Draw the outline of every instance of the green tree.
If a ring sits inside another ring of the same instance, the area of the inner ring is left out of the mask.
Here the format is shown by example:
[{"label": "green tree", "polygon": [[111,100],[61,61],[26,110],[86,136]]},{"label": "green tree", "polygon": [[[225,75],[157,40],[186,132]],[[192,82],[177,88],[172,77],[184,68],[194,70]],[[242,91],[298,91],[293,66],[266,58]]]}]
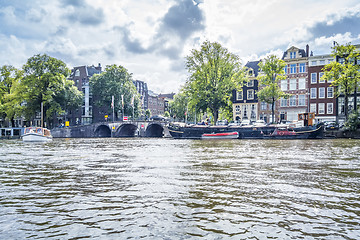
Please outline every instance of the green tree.
[{"label": "green tree", "polygon": [[107,108],[108,112],[112,112],[111,106],[112,100],[112,96],[114,96],[114,110],[116,114],[124,109],[124,114],[132,115],[134,109],[135,116],[139,116],[140,110],[140,97],[137,91],[135,86],[132,81],[132,76],[127,69],[122,66],[112,65],[107,65],[103,73],[94,75],[90,80],[90,86],[92,90],[94,98],[94,101],[97,106]]},{"label": "green tree", "polygon": [[146,119],[150,119],[151,115],[151,110],[150,109],[146,109],[145,114]]},{"label": "green tree", "polygon": [[174,95],[174,99],[170,102],[171,116],[172,117],[177,119],[180,121],[184,121],[185,119],[185,112],[187,111],[188,105],[188,98],[186,94],[182,89],[178,94]]},{"label": "green tree", "polygon": [[0,117],[4,119],[9,119],[14,127],[14,118],[19,111],[20,107],[21,99],[17,96],[16,90],[19,84],[22,75],[21,71],[12,66],[8,65],[5,65],[0,68]]},{"label": "green tree", "polygon": [[[61,95],[65,95],[66,90],[69,89],[69,83],[66,79],[70,72],[65,63],[58,59],[49,56],[45,54],[42,55],[38,54],[28,59],[26,64],[23,67],[24,76],[21,80],[18,90],[18,94],[23,98],[23,113],[26,119],[30,119],[35,116],[36,112],[40,112],[42,102],[44,106],[44,118],[50,124],[50,118],[55,114],[64,114],[64,107],[69,99],[68,97],[60,97]],[[78,96],[82,93],[76,92],[73,87],[71,91],[75,91],[77,96]]]},{"label": "green tree", "polygon": [[[360,72],[360,52],[356,50],[355,46],[350,44],[340,45],[336,44],[333,48],[332,54],[337,60],[326,65],[323,69],[324,73],[323,78],[328,81],[332,81],[331,85],[336,87],[336,95],[344,94],[345,105],[344,109],[346,121],[348,119],[349,111],[349,97],[353,91],[356,97],[357,94],[357,89],[359,85]],[[357,102],[355,97],[354,100],[354,111],[357,112]],[[355,64],[357,60],[358,64]]]},{"label": "green tree", "polygon": [[259,86],[262,86],[260,90],[256,92],[260,101],[267,102],[265,103],[271,104],[272,114],[272,121],[275,122],[275,107],[276,101],[282,98],[287,98],[290,96],[283,92],[279,86],[279,82],[284,79],[286,79],[286,76],[284,70],[286,63],[282,60],[278,58],[274,55],[270,55],[258,64],[261,74],[258,75]]},{"label": "green tree", "polygon": [[199,50],[193,49],[190,54],[186,59],[186,67],[189,73],[191,74],[185,86],[185,91],[189,98],[189,104],[204,112],[208,109],[211,111],[215,122],[217,121],[219,114],[219,109],[222,107],[227,106],[233,89],[240,89],[246,78],[244,68],[242,67],[238,56],[229,52],[226,48],[222,47],[219,43],[213,42],[205,41]]}]

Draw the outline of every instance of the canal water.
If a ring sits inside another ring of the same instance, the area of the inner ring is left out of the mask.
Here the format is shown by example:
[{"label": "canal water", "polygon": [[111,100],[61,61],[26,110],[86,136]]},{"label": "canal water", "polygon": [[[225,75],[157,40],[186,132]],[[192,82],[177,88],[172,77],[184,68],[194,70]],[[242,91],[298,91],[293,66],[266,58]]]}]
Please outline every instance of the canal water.
[{"label": "canal water", "polygon": [[360,239],[360,140],[221,140],[213,141],[133,138],[129,139],[58,139],[46,144],[26,144],[18,140],[0,140],[0,239]]}]

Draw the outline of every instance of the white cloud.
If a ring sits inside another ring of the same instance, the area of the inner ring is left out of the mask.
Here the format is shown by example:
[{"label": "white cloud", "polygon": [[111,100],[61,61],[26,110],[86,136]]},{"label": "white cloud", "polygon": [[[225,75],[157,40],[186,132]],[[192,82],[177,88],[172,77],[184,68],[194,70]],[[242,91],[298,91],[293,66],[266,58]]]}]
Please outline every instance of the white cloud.
[{"label": "white cloud", "polygon": [[329,53],[333,41],[360,43],[360,4],[355,0],[321,0],[317,1],[261,0],[248,1],[212,0],[195,1],[185,0],[137,0],[85,0],[81,1],[59,0],[55,1],[36,0],[29,2],[8,1],[0,8],[0,20],[3,24],[0,28],[0,60],[2,64],[23,65],[29,57],[39,53],[47,53],[64,61],[70,67],[100,63],[104,66],[110,64],[121,64],[132,72],[135,78],[147,82],[149,88],[159,93],[177,91],[187,78],[185,66],[185,56],[189,54],[191,49],[198,48],[204,40],[217,41],[241,58],[244,65],[247,61],[258,60],[271,53],[281,57],[286,48],[293,45],[303,49],[307,43],[315,54]]}]

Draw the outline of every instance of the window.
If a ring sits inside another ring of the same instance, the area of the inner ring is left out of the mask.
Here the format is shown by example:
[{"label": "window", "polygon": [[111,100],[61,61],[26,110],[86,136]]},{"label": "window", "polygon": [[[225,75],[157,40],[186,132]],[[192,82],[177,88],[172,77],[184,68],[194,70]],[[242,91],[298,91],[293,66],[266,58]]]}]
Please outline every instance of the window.
[{"label": "window", "polygon": [[327,114],[333,114],[333,103],[327,103]]},{"label": "window", "polygon": [[290,73],[292,74],[296,73],[296,64],[291,64],[290,67]]},{"label": "window", "polygon": [[252,89],[248,90],[247,91],[247,99],[252,100],[250,99],[254,99],[254,90]]},{"label": "window", "polygon": [[311,82],[312,84],[316,84],[317,82],[317,73],[311,73]]},{"label": "window", "polygon": [[267,110],[267,103],[265,102],[261,102],[261,110]]},{"label": "window", "polygon": [[316,99],[317,95],[316,93],[317,89],[318,88],[311,88],[310,91],[310,95],[311,99]]},{"label": "window", "polygon": [[80,75],[80,70],[78,68],[75,72],[75,76],[79,77]]},{"label": "window", "polygon": [[296,52],[290,52],[290,59],[292,59],[296,58]]},{"label": "window", "polygon": [[333,98],[334,94],[334,88],[332,87],[328,87],[327,90],[327,98]]},{"label": "window", "polygon": [[317,110],[319,110],[318,114],[325,114],[325,103],[319,103],[318,105],[319,109]]},{"label": "window", "polygon": [[288,89],[288,81],[286,80],[281,80],[281,90],[283,91],[287,91]]},{"label": "window", "polygon": [[300,73],[304,73],[305,71],[305,63],[300,63],[299,66],[299,71]]},{"label": "window", "polygon": [[236,100],[243,100],[243,92],[241,91],[237,91],[236,94]]},{"label": "window", "polygon": [[288,74],[288,68],[287,64],[284,68],[285,75],[286,74]]},{"label": "window", "polygon": [[323,87],[319,88],[319,98],[325,98],[325,89],[326,88]]},{"label": "window", "polygon": [[290,97],[290,106],[296,106],[296,96],[294,95]]},{"label": "window", "polygon": [[316,103],[312,103],[311,105],[310,103],[310,112],[315,113],[316,113]]},{"label": "window", "polygon": [[287,107],[287,99],[281,98],[280,102],[281,101],[280,103],[281,107]]},{"label": "window", "polygon": [[296,81],[297,83],[296,79],[290,79],[290,89],[288,90],[296,90]]},{"label": "window", "polygon": [[304,78],[299,78],[299,87],[297,88],[301,89],[305,89],[306,87],[306,79]]},{"label": "window", "polygon": [[316,61],[311,61],[311,64],[312,66],[316,66],[317,65],[317,61],[315,60]]},{"label": "window", "polygon": [[298,105],[301,106],[305,106],[306,105],[305,102],[305,95],[298,95]]},{"label": "window", "polygon": [[325,65],[325,60],[320,60],[320,65]]},{"label": "window", "polygon": [[248,87],[253,87],[254,85],[254,80],[250,80],[247,84]]},{"label": "window", "polygon": [[236,105],[235,108],[236,114],[240,114],[241,110],[240,105]]},{"label": "window", "polygon": [[320,72],[319,75],[319,83],[325,83],[325,79],[322,79],[322,78],[324,74],[324,72]]}]

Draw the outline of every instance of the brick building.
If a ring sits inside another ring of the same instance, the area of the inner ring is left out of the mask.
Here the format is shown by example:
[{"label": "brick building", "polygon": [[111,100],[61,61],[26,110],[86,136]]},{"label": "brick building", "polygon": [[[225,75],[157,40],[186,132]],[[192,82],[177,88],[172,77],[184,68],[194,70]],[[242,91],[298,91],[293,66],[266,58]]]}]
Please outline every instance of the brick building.
[{"label": "brick building", "polygon": [[298,114],[303,113],[307,111],[308,100],[307,96],[308,92],[308,86],[307,82],[308,76],[308,67],[309,47],[307,44],[306,50],[297,48],[293,46],[285,51],[282,58],[286,62],[285,71],[286,76],[287,74],[287,79],[281,81],[280,86],[282,91],[291,95],[290,99],[280,99],[280,103],[278,108],[280,113],[280,121],[293,121],[298,119]]},{"label": "brick building", "polygon": [[310,56],[309,58],[308,79],[309,93],[308,97],[309,101],[309,107],[308,105],[309,112],[314,112],[316,116],[316,121],[324,122],[335,121],[337,120],[337,107],[335,93],[335,88],[331,85],[331,81],[327,81],[322,79],[323,73],[324,75],[323,69],[325,65],[331,63],[335,58],[328,54],[329,55]]}]

